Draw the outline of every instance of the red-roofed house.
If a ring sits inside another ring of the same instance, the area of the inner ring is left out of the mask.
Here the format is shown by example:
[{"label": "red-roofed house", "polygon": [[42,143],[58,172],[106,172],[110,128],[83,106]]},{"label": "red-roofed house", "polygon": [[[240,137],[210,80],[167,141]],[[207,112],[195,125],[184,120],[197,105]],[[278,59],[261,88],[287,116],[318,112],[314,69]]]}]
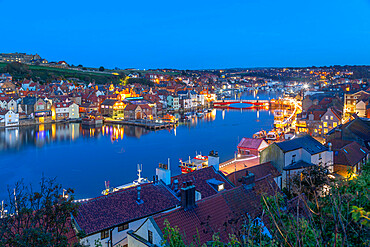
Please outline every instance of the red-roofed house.
[{"label": "red-roofed house", "polygon": [[[196,195],[191,193],[191,185],[181,189],[184,194],[189,187],[189,197],[185,196],[182,197],[182,207],[150,217],[135,231],[128,232],[128,242],[129,246],[145,247],[148,246],[162,246],[164,228],[166,219],[172,227],[178,227],[186,246],[190,246],[194,242],[194,238],[198,240],[200,245],[212,240],[213,234],[218,232],[221,242],[228,242],[229,238],[229,234],[235,233],[235,230],[240,229],[242,222],[241,217],[249,217],[254,220],[254,219],[263,224],[259,218],[262,211],[260,201],[260,197],[250,189],[243,185],[239,187],[224,191],[213,196],[201,200],[196,203],[190,199]],[[189,204],[186,199],[190,197]],[[263,229],[268,232],[266,228]]]},{"label": "red-roofed house", "polygon": [[248,155],[251,154],[257,156],[259,156],[259,153],[269,145],[263,139],[249,138],[245,138],[244,136],[240,142],[237,147],[238,151],[238,154],[244,155]]},{"label": "red-roofed house", "polygon": [[136,231],[144,222],[150,216],[175,208],[180,202],[170,189],[161,182],[149,183],[117,191],[110,194],[92,199],[81,203],[74,221],[77,230],[86,234],[80,241],[81,244],[89,246],[95,246],[95,241],[100,241],[103,247],[114,246],[127,246],[127,231],[132,230]]}]

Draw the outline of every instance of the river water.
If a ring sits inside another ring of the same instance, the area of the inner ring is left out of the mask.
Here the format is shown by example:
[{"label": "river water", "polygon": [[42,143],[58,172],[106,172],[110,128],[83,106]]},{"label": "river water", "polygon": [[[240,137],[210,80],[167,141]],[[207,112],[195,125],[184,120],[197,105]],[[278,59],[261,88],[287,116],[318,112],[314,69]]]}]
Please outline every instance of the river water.
[{"label": "river water", "polygon": [[[151,131],[139,127],[123,126],[104,126],[99,128],[87,129],[82,128],[79,123],[43,125],[17,129],[0,129],[0,199],[4,199],[7,194],[7,186],[12,185],[20,179],[24,179],[25,183],[37,184],[42,176],[53,177],[66,188],[75,188],[76,198],[83,198],[99,196],[104,187],[104,181],[110,181],[110,186],[118,186],[132,181],[137,178],[137,164],[143,164],[143,176],[152,179],[159,162],[166,164],[169,158],[173,176],[179,174],[180,170],[178,166],[180,158],[187,160],[189,156],[194,157],[196,153],[208,154],[211,149],[219,152],[221,162],[225,161],[234,157],[237,145],[242,137],[251,137],[256,132],[262,129],[271,130],[273,123],[273,114],[266,110],[218,110],[213,111],[200,119],[194,119],[190,122],[181,124],[174,129],[169,130]],[[258,93],[259,100],[275,98],[275,94]],[[256,99],[257,94],[244,93],[242,99]]]}]

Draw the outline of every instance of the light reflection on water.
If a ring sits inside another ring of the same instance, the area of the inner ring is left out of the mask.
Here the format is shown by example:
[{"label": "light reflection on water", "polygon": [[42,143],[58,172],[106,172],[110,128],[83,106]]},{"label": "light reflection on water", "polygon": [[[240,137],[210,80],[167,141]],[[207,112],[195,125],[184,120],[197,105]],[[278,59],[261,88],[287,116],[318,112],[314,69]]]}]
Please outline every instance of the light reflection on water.
[{"label": "light reflection on water", "polygon": [[256,132],[262,129],[269,130],[273,123],[273,116],[268,110],[217,110],[205,114],[204,118],[196,118],[181,124],[174,129],[152,131],[138,127],[117,125],[105,125],[95,128],[84,128],[79,123],[61,124],[47,124],[36,126],[0,130],[0,180],[0,198],[4,198],[6,194],[6,185],[12,184],[23,177],[26,182],[37,183],[42,175],[50,177],[56,177],[64,186],[76,189],[76,196],[80,198],[97,196],[104,187],[104,181],[109,179],[111,186],[117,186],[136,179],[136,167],[137,163],[143,164],[143,175],[151,179],[159,162],[166,162],[170,157],[172,174],[179,174],[178,159],[194,156],[196,152],[206,154],[211,150],[219,150],[220,160],[224,161],[233,157],[237,145],[241,138],[245,136],[250,137]]}]

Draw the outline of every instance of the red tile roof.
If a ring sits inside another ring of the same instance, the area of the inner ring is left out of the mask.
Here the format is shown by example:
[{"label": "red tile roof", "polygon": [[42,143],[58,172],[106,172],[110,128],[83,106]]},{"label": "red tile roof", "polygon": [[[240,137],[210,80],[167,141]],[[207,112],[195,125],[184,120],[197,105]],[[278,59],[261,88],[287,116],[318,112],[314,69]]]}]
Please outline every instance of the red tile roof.
[{"label": "red tile roof", "polygon": [[149,183],[141,185],[141,198],[144,202],[140,204],[137,203],[137,187],[133,187],[112,193],[108,195],[95,198],[81,204],[78,210],[78,213],[75,219],[79,227],[88,235],[128,222],[152,215],[172,208],[179,204],[179,200],[162,183],[156,184]]},{"label": "red tile roof", "polygon": [[357,143],[357,142],[354,141],[350,143],[337,150],[334,151],[334,164],[350,166],[354,166],[355,165],[363,159],[369,154],[369,150]]},{"label": "red tile roof", "polygon": [[185,211],[182,207],[167,213],[163,213],[153,217],[159,228],[163,231],[165,219],[167,219],[172,227],[177,226],[179,227],[179,232],[182,234],[187,245],[194,241],[194,236],[199,236],[200,245],[211,240],[214,233],[220,233],[220,240],[226,242],[229,238],[229,234],[233,233],[235,227],[239,228],[241,223],[240,216],[248,214],[252,219],[260,215],[261,211],[260,197],[251,190],[246,189],[243,185],[220,193],[216,195],[197,201],[197,206],[193,209]]},{"label": "red tile roof", "polygon": [[205,198],[218,193],[207,181],[208,180],[213,178],[219,181],[224,182],[224,188],[227,190],[233,188],[233,185],[220,173],[215,170],[213,166],[209,167],[194,171],[194,172],[186,174],[182,174],[175,176],[174,175],[171,179],[171,188],[174,189],[174,180],[177,179],[179,183],[179,188],[181,188],[182,182],[186,182],[191,180],[195,186],[196,190],[201,193],[201,198]]},{"label": "red tile roof", "polygon": [[237,147],[238,148],[247,149],[251,149],[258,150],[258,149],[263,141],[264,143],[264,140],[263,139],[249,138],[245,138],[244,136],[240,142]]}]

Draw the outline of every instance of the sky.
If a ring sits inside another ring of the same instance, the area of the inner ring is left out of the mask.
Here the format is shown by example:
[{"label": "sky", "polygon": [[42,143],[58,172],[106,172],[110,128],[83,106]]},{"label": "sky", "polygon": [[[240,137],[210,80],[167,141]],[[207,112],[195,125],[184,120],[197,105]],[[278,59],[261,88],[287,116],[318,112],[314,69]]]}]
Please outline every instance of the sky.
[{"label": "sky", "polygon": [[268,0],[189,0],[185,1],[147,0],[136,1],[116,0],[95,1],[75,0],[53,1],[49,0],[0,0],[1,17],[0,32],[0,52],[17,52],[36,53],[49,61],[58,61],[63,60],[70,64],[95,67],[102,66],[109,68],[136,68],[140,69],[161,68],[193,69],[265,67],[352,65],[370,65],[370,0],[312,0],[308,1]]}]

